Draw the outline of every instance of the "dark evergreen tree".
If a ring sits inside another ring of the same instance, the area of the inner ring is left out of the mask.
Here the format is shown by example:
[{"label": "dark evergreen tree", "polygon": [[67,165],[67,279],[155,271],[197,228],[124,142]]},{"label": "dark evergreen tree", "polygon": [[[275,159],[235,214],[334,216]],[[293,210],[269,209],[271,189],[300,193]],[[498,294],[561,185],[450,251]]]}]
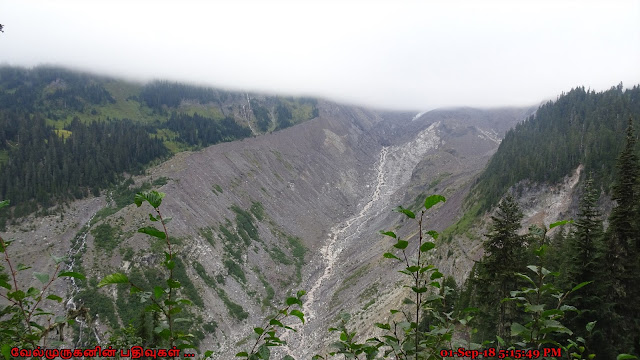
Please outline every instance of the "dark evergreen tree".
[{"label": "dark evergreen tree", "polygon": [[600,296],[602,282],[608,280],[602,277],[603,260],[602,253],[604,249],[603,244],[603,226],[598,209],[599,189],[595,188],[591,177],[586,181],[580,202],[578,216],[574,224],[576,228],[567,239],[567,245],[562,249],[565,260],[562,269],[564,288],[569,288],[586,281],[593,282],[574,294],[570,300],[571,304],[581,311],[577,314],[569,313],[566,325],[580,336],[587,338],[589,346],[592,351],[603,347],[602,332],[599,328],[595,329],[593,338],[588,338],[585,328],[589,322],[598,321],[601,329],[607,321],[602,315],[607,313],[605,304]]},{"label": "dark evergreen tree", "polygon": [[276,129],[278,130],[286,128],[291,126],[293,117],[291,112],[287,106],[281,102],[276,108],[276,117],[277,125]]},{"label": "dark evergreen tree", "polygon": [[606,343],[612,344],[617,353],[632,353],[636,355],[640,355],[640,244],[639,221],[640,193],[638,188],[640,176],[640,166],[635,148],[636,140],[631,117],[628,122],[625,145],[618,159],[617,166],[618,172],[613,187],[612,200],[616,201],[609,218],[610,224],[605,237],[606,248],[604,254],[607,267],[605,287],[602,295],[607,299],[608,303],[614,305],[613,312],[610,317],[612,326],[608,328]]},{"label": "dark evergreen tree", "polygon": [[501,302],[510,295],[510,291],[518,288],[519,280],[515,273],[522,272],[525,266],[526,252],[525,238],[518,233],[523,215],[516,201],[509,194],[499,205],[495,215],[491,217],[493,222],[490,232],[484,245],[485,256],[475,267],[475,276],[472,281],[475,297],[474,304],[482,311],[479,320],[480,335],[484,340],[491,339],[496,335],[504,339],[508,339],[510,335],[510,325],[517,317],[515,306],[510,302]]}]

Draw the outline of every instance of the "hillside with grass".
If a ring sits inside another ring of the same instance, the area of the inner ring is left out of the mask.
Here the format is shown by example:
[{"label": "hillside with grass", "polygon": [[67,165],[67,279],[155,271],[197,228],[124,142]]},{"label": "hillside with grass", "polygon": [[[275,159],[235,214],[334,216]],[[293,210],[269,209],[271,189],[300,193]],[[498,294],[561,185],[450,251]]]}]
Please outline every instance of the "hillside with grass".
[{"label": "hillside with grass", "polygon": [[[12,200],[13,209],[6,216],[19,217],[66,201],[85,197],[90,193],[97,195],[102,190],[122,181],[126,174],[137,174],[150,165],[160,162],[181,151],[194,150],[218,143],[232,141],[283,129],[318,116],[317,101],[313,99],[256,95],[161,81],[142,84],[51,67],[28,68],[0,67],[0,171],[3,175],[0,181],[0,198]],[[7,220],[1,219],[0,226]]]}]

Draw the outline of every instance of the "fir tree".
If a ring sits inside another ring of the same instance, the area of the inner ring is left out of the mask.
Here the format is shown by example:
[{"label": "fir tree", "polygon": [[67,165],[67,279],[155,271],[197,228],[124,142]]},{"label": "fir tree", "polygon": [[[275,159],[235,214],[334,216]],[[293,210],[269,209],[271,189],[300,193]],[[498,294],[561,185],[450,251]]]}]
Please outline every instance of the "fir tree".
[{"label": "fir tree", "polygon": [[607,278],[603,295],[609,303],[614,304],[614,314],[610,317],[612,326],[608,330],[607,342],[616,344],[616,352],[640,354],[640,285],[640,239],[638,219],[638,212],[640,197],[638,186],[638,182],[640,178],[640,167],[635,149],[636,138],[634,132],[632,119],[630,117],[627,128],[625,145],[618,159],[617,165],[618,173],[613,186],[612,199],[616,204],[609,217],[610,225],[605,237],[606,241],[605,259],[607,266]]},{"label": "fir tree", "polygon": [[523,216],[522,212],[513,197],[509,195],[499,204],[496,215],[491,217],[493,222],[490,233],[486,235],[488,239],[484,244],[485,256],[476,266],[475,289],[477,306],[483,311],[484,315],[480,320],[481,328],[481,337],[483,332],[489,336],[496,334],[504,339],[508,338],[510,325],[516,319],[516,311],[512,303],[502,302],[519,283],[516,272],[522,272],[526,258],[524,237],[518,234]]},{"label": "fir tree", "polygon": [[[598,286],[605,280],[601,277],[603,244],[602,243],[603,227],[597,205],[599,197],[599,190],[594,187],[593,180],[590,176],[585,183],[584,191],[580,201],[578,217],[575,222],[575,230],[567,240],[567,245],[564,250],[566,260],[563,272],[566,280],[565,282],[568,288],[587,281],[594,282],[572,295],[571,304],[582,312],[568,316],[567,326],[582,336],[587,336],[585,328],[589,322],[598,321],[602,325],[606,320],[600,315],[608,313],[604,309],[602,301],[599,296]],[[600,330],[596,329],[596,339],[589,339],[592,351],[605,345],[601,342]]]}]

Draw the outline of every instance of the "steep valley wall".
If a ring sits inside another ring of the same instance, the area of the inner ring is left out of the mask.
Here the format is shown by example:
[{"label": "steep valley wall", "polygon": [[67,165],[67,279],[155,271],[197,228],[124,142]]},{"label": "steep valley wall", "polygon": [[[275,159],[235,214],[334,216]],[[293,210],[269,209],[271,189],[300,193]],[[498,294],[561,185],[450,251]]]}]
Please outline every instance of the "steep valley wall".
[{"label": "steep valley wall", "polygon": [[[319,102],[319,117],[279,132],[234,142],[215,145],[196,152],[179,153],[166,162],[148,170],[146,175],[135,179],[136,184],[166,178],[166,183],[158,188],[167,194],[162,206],[163,216],[173,217],[167,228],[177,242],[177,251],[183,262],[185,270],[205,305],[193,313],[203,323],[217,323],[217,328],[203,339],[201,349],[214,349],[220,359],[232,358],[254,327],[279,306],[286,295],[301,289],[309,291],[304,308],[308,322],[295,334],[286,336],[290,346],[282,350],[304,360],[325,348],[330,341],[327,327],[335,325],[338,313],[345,311],[353,314],[354,326],[367,336],[374,322],[384,320],[389,309],[398,305],[404,296],[397,272],[392,263],[382,260],[382,253],[393,245],[377,232],[382,229],[395,231],[408,238],[417,228],[391,211],[398,205],[412,206],[427,194],[438,193],[447,196],[448,202],[429,215],[426,226],[441,231],[460,216],[460,206],[472,180],[496,149],[504,131],[526,116],[530,109],[508,109],[492,110],[454,109],[431,112],[414,119],[414,114],[383,112]],[[82,251],[82,269],[89,279],[98,279],[113,271],[129,272],[157,265],[163,256],[161,245],[136,232],[137,228],[149,225],[148,208],[129,205],[108,216],[92,216],[109,206],[108,193],[100,197],[74,202],[68,209],[62,221],[59,215],[35,219],[10,227],[3,237],[16,239],[16,256],[19,261],[39,267],[51,266],[49,260],[34,260],[33,254],[67,254],[75,236],[85,234],[86,249]],[[468,272],[469,261],[455,264],[445,245],[435,253],[433,261],[448,272]],[[117,247],[108,251],[97,242],[94,229],[103,224],[113,229]],[[115,301],[120,294],[113,288],[99,292]],[[99,317],[93,320],[99,331],[106,331],[106,320]],[[61,296],[69,295],[70,286],[60,286],[54,290]],[[237,304],[247,315],[238,314],[230,304]],[[301,245],[308,250],[300,257]]]}]

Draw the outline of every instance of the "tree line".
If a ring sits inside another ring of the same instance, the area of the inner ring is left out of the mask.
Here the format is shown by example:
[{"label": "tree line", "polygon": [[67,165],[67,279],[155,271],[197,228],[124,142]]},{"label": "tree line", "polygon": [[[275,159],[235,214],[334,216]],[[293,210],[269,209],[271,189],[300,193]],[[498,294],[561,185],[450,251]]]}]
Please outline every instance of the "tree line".
[{"label": "tree line", "polygon": [[177,140],[193,146],[207,146],[213,144],[240,139],[251,136],[251,129],[237,124],[233,118],[228,116],[219,121],[195,113],[191,115],[183,113],[178,113],[174,111],[167,122],[164,126],[169,129],[179,134]]},{"label": "tree line", "polygon": [[149,132],[143,125],[127,120],[94,122],[87,124],[75,119],[61,132],[47,125],[45,119],[39,114],[0,112],[0,151],[8,152],[8,161],[0,166],[0,198],[9,200],[16,205],[12,213],[13,217],[20,217],[37,210],[38,206],[49,207],[58,202],[86,197],[90,191],[95,195],[99,195],[99,190],[119,180],[123,172],[137,172],[152,160],[167,156],[169,152],[160,139],[149,136]]},{"label": "tree line", "polygon": [[[633,121],[629,119],[622,149],[616,162],[610,197],[616,202],[608,219],[608,228],[604,223],[606,219],[598,209],[598,201],[602,190],[591,177],[584,182],[577,218],[568,231],[559,231],[543,244],[547,249],[543,264],[556,275],[553,284],[561,288],[569,288],[585,282],[589,283],[565,301],[571,308],[563,324],[577,336],[584,338],[587,349],[601,359],[612,359],[622,353],[640,356],[640,243],[640,164],[638,159]],[[504,301],[512,296],[512,290],[526,286],[527,280],[521,275],[527,272],[526,264],[532,263],[533,251],[538,243],[531,234],[519,235],[523,214],[513,197],[508,196],[500,202],[484,246],[484,256],[475,266],[462,292],[458,308],[475,307],[481,311],[474,324],[479,328],[473,339],[479,342],[493,340],[498,336],[508,342],[513,339],[514,326],[535,309],[520,308],[512,301]],[[555,336],[548,340],[559,340],[562,336]]]},{"label": "tree line", "polygon": [[[539,107],[535,114],[508,132],[469,196],[467,203],[480,203],[482,212],[488,210],[496,205],[506,190],[524,180],[529,180],[536,183],[557,183],[572,172],[579,164],[583,164],[586,173],[592,173],[595,186],[602,186],[606,193],[610,193],[616,159],[623,145],[619,140],[625,129],[627,120],[631,115],[638,120],[640,113],[640,85],[624,90],[621,84],[606,91],[597,92],[579,87],[559,96],[555,102],[549,102]],[[521,183],[516,190],[522,191],[524,187]]]}]

